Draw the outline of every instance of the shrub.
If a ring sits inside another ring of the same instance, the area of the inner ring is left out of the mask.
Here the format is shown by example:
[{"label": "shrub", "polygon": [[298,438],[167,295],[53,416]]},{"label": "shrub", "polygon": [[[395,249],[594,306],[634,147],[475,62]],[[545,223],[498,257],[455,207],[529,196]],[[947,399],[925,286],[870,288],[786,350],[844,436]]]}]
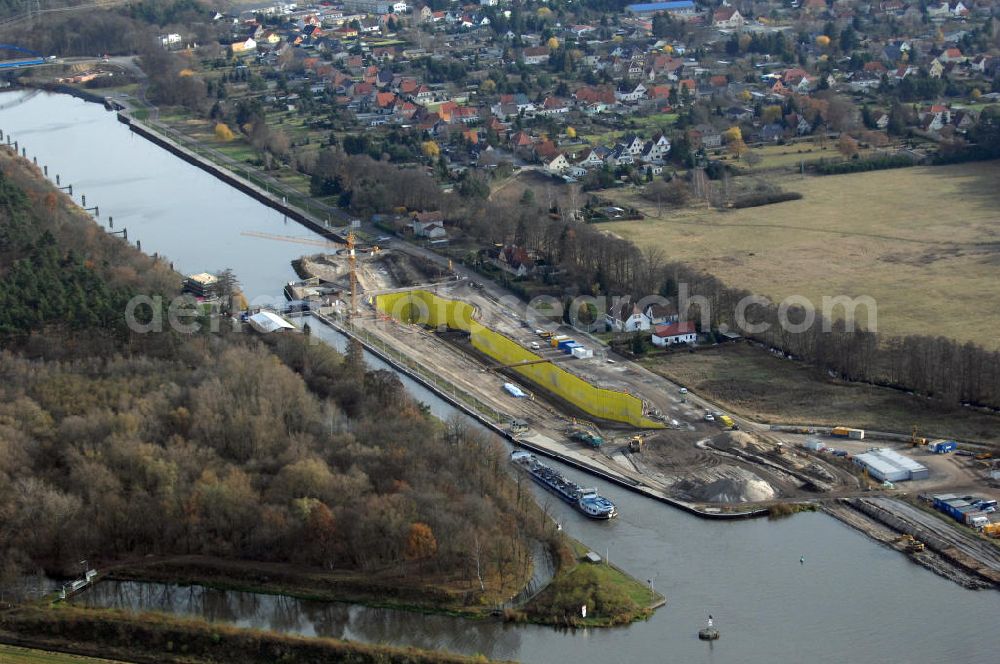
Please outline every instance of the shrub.
[{"label": "shrub", "polygon": [[817,174],[826,175],[842,174],[908,167],[916,165],[916,161],[909,156],[901,155],[890,156],[844,162],[819,163],[815,167]]},{"label": "shrub", "polygon": [[795,192],[766,192],[764,193],[756,193],[737,198],[733,203],[732,207],[737,208],[745,208],[762,206],[792,200],[797,200],[803,197],[801,193]]}]

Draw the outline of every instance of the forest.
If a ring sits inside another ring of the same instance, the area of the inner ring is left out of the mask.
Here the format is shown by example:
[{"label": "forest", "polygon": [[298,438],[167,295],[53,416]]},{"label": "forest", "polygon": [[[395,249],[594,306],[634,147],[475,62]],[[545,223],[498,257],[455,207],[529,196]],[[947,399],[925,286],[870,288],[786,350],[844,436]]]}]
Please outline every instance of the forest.
[{"label": "forest", "polygon": [[50,188],[33,167],[4,151],[0,156],[0,309],[4,309],[0,334],[0,588],[28,572],[69,573],[82,558],[99,566],[146,555],[197,554],[243,560],[279,562],[329,570],[386,571],[462,590],[472,599],[512,592],[529,572],[528,539],[544,536],[546,522],[526,491],[508,472],[503,448],[459,422],[439,422],[409,396],[393,373],[367,370],[357,348],[343,356],[304,333],[264,339],[221,325],[223,332],[182,335],[171,331],[138,335],[121,325],[123,300],[134,293],[175,295],[180,279],[166,267],[102,231],[88,216]]}]

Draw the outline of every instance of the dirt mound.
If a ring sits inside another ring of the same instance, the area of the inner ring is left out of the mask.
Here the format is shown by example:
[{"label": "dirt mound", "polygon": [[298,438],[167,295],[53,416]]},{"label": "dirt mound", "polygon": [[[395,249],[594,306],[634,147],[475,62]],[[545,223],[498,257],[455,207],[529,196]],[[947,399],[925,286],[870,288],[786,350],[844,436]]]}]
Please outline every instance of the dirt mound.
[{"label": "dirt mound", "polygon": [[[690,487],[686,490],[694,499],[705,502],[730,503],[760,502],[774,499],[779,494],[773,486],[753,473],[742,468],[726,465],[715,469],[713,473],[714,479],[706,478],[705,482]],[[690,480],[691,485],[696,483]]]}]

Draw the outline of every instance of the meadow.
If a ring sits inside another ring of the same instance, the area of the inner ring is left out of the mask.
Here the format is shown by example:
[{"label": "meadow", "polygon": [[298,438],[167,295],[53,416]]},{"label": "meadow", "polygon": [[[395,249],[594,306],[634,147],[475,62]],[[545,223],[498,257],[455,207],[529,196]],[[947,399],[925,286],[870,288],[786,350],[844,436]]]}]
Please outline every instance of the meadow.
[{"label": "meadow", "polygon": [[641,221],[606,223],[601,228],[638,244],[662,248],[668,258],[698,267],[732,285],[742,287],[779,301],[791,295],[803,295],[820,308],[823,296],[871,296],[877,303],[877,331],[887,334],[944,336],[1000,349],[1000,303],[997,299],[997,271],[1000,261],[1000,162],[980,162],[950,166],[909,168],[836,176],[791,176],[774,182],[786,190],[802,192],[804,199],[753,208],[720,210],[709,208],[703,203],[659,211],[634,189],[608,190],[603,196],[640,208],[648,217]]}]

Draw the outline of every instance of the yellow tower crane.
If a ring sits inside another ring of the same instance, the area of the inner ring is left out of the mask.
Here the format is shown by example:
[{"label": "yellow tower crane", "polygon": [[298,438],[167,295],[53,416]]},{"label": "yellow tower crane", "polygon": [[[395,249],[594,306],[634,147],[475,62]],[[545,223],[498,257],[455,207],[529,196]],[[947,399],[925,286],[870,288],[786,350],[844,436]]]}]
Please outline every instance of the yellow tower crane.
[{"label": "yellow tower crane", "polygon": [[355,236],[353,231],[350,231],[347,236],[347,246],[349,254],[349,268],[351,293],[350,316],[351,322],[357,315],[357,276],[356,271]]}]

